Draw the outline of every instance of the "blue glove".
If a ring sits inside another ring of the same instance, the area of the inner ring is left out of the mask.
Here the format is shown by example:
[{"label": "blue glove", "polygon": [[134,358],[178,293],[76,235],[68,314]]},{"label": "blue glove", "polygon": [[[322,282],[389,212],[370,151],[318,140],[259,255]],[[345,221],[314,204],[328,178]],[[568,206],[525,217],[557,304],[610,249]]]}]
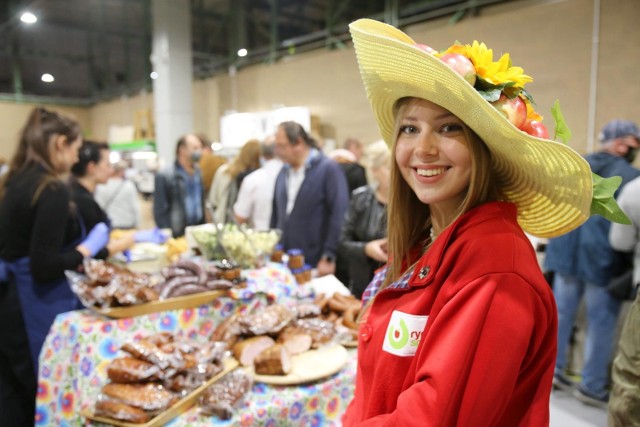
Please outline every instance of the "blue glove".
[{"label": "blue glove", "polygon": [[158,228],[146,230],[141,230],[136,232],[134,236],[136,242],[147,242],[159,244],[163,244],[167,240],[169,236],[164,233]]},{"label": "blue glove", "polygon": [[85,240],[80,244],[88,249],[92,257],[96,255],[102,248],[106,246],[109,241],[109,235],[110,231],[108,227],[104,222],[99,222],[101,223],[96,224],[85,239]]}]

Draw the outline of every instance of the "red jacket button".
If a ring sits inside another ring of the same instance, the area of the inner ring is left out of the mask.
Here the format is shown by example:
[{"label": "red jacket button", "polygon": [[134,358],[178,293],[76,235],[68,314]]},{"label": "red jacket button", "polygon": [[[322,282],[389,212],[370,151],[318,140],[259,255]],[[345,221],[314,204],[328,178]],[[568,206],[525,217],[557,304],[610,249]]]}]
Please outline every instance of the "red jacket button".
[{"label": "red jacket button", "polygon": [[370,324],[366,324],[361,327],[361,330],[360,335],[363,341],[366,342],[370,341],[372,334],[372,328]]}]

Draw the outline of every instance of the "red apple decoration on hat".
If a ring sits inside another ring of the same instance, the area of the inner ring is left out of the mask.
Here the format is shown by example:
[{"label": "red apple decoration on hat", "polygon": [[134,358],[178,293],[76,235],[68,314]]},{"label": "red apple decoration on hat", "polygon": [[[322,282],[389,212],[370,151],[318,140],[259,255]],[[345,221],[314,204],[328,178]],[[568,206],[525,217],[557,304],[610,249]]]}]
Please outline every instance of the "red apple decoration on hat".
[{"label": "red apple decoration on hat", "polygon": [[537,120],[531,120],[525,122],[521,129],[528,134],[540,138],[545,139],[549,139],[549,133],[545,125],[541,122]]},{"label": "red apple decoration on hat", "polygon": [[527,118],[527,112],[526,105],[522,99],[518,96],[509,99],[505,94],[501,94],[499,100],[490,103],[501,113],[515,126],[520,130],[525,123]]},{"label": "red apple decoration on hat", "polygon": [[425,44],[419,43],[415,43],[414,46],[428,53],[433,54],[437,53],[437,51],[431,47]]},{"label": "red apple decoration on hat", "polygon": [[457,73],[463,77],[469,84],[474,85],[476,81],[476,72],[475,68],[473,64],[468,58],[463,55],[455,53],[447,53],[439,58]]}]

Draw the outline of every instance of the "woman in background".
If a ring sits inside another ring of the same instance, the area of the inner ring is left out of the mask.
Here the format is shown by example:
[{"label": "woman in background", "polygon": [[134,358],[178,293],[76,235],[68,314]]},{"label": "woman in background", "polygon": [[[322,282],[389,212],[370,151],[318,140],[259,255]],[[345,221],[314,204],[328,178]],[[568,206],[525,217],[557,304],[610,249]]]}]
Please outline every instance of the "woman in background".
[{"label": "woman in background", "polygon": [[[79,151],[78,160],[71,168],[72,176],[69,181],[71,191],[78,213],[86,228],[90,228],[99,223],[106,223],[111,230],[111,220],[95,199],[94,195],[97,185],[106,183],[113,171],[110,161],[110,152],[108,144],[91,141],[84,141]],[[130,248],[137,242],[163,243],[168,237],[157,229],[121,233],[119,237],[111,240],[93,257],[99,259],[105,259]]]},{"label": "woman in background", "polygon": [[390,152],[384,141],[379,141],[366,148],[365,163],[370,176],[369,180],[372,184],[360,187],[352,192],[349,207],[341,231],[339,246],[338,260],[348,265],[349,290],[359,299],[373,277],[375,270],[387,261],[386,216],[386,207],[388,202],[389,192]]},{"label": "woman in background", "polygon": [[108,241],[108,227],[103,223],[98,223],[87,236],[76,214],[68,188],[63,180],[78,159],[78,150],[82,142],[80,128],[74,120],[43,108],[35,108],[31,113],[22,131],[17,149],[0,184],[0,318],[3,326],[0,333],[0,411],[4,423],[20,426],[33,424],[39,352],[56,314],[79,308],[79,303],[65,279],[64,270],[76,270],[82,263],[83,257],[94,256]]},{"label": "woman in background", "polygon": [[217,223],[234,222],[232,209],[237,197],[238,191],[244,177],[260,167],[260,141],[253,139],[245,143],[236,157],[228,163],[221,166],[216,170],[210,190],[208,199],[211,204],[213,211],[213,222]]}]

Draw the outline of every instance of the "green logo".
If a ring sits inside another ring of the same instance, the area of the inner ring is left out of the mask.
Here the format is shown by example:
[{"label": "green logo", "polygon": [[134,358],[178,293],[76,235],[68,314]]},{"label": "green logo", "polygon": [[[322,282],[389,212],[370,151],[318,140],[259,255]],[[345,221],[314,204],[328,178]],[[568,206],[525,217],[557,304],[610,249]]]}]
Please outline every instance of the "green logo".
[{"label": "green logo", "polygon": [[396,350],[398,350],[406,346],[409,339],[409,332],[405,322],[403,319],[400,319],[399,324],[399,329],[395,328],[394,324],[389,326],[387,338],[390,346]]}]

